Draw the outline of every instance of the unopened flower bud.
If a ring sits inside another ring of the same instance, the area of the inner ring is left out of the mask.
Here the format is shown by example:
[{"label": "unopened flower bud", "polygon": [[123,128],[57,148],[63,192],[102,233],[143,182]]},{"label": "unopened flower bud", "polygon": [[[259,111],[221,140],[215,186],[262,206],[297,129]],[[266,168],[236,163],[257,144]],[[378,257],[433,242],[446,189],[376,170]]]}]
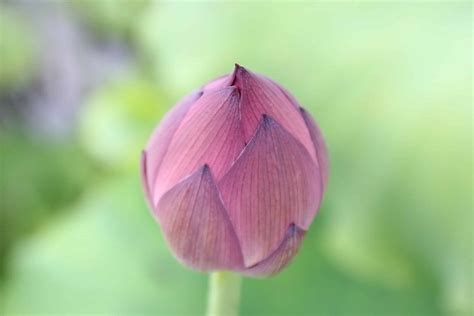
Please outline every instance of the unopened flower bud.
[{"label": "unopened flower bud", "polygon": [[273,274],[285,267],[296,253],[308,228],[318,211],[327,182],[328,164],[326,148],[319,128],[311,117],[284,88],[267,78],[237,65],[233,73],[216,79],[183,99],[167,114],[151,137],[142,157],[142,178],[149,203],[175,256],[186,265],[202,271],[223,270],[233,270],[250,276],[265,276]]}]

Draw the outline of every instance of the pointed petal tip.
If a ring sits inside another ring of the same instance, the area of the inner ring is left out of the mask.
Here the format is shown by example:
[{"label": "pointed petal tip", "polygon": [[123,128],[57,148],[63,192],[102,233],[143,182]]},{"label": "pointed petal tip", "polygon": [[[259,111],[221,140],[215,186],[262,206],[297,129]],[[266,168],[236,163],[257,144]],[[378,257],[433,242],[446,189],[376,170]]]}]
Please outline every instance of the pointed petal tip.
[{"label": "pointed petal tip", "polygon": [[251,72],[248,69],[241,65],[236,63],[235,66],[234,71],[236,75],[240,75],[240,76],[245,74],[249,74]]},{"label": "pointed petal tip", "polygon": [[298,233],[305,233],[306,231],[305,229],[299,226],[295,223],[291,223],[293,224],[290,224],[287,232],[288,236],[294,236]]},{"label": "pointed petal tip", "polygon": [[276,124],[276,122],[272,117],[267,114],[263,114],[262,117],[262,123],[266,125],[268,125],[274,123]]},{"label": "pointed petal tip", "polygon": [[[274,121],[275,120],[268,115],[263,113],[261,120],[260,125],[263,130],[274,127],[274,126],[279,125]],[[260,128],[256,129],[259,130]]]},{"label": "pointed petal tip", "polygon": [[239,69],[245,70],[245,68],[239,64],[237,63],[233,64],[235,65],[234,70],[234,71],[241,70]]},{"label": "pointed petal tip", "polygon": [[292,260],[297,253],[299,249],[306,232],[306,230],[300,227],[297,224],[293,223],[289,225],[285,235],[278,248],[266,258],[254,265],[243,269],[242,274],[249,276],[258,278],[271,277],[278,273],[291,263]]},{"label": "pointed petal tip", "polygon": [[204,176],[211,175],[210,168],[208,164],[207,163],[205,164],[201,167],[201,174]]},{"label": "pointed petal tip", "polygon": [[242,89],[244,85],[244,81],[248,74],[250,74],[250,73],[246,68],[242,66],[237,63],[235,63],[234,71],[233,72],[231,76],[231,81],[230,85],[233,86],[237,87],[238,89]]},{"label": "pointed petal tip", "polygon": [[263,114],[259,125],[259,128],[257,128],[257,131],[261,128],[265,130],[269,128],[273,129],[274,128],[282,128],[282,126],[273,118],[269,115],[267,114]]}]

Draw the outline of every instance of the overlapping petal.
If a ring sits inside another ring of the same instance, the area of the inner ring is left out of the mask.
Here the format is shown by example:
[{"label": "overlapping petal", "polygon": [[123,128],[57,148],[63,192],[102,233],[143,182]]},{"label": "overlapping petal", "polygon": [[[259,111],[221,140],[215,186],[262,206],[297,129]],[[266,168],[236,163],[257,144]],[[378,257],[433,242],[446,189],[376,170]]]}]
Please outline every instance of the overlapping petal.
[{"label": "overlapping petal", "polygon": [[292,102],[292,98],[288,92],[282,90],[277,84],[261,75],[255,74],[238,65],[237,64],[233,74],[233,79],[232,84],[239,88],[241,95],[241,102],[240,104],[243,130],[246,142],[249,142],[255,131],[263,114],[269,115],[306,147],[307,151],[313,159],[316,159],[315,152],[310,136],[303,119],[300,114],[297,103]]},{"label": "overlapping petal", "polygon": [[317,166],[304,146],[280,125],[268,116],[263,116],[255,135],[226,175],[222,179],[219,183],[219,189],[241,245],[245,266],[249,267],[256,264],[267,257],[278,248],[290,224],[294,223],[303,229],[307,229],[315,214],[321,198],[321,190]]},{"label": "overlapping petal", "polygon": [[292,223],[288,229],[280,245],[270,256],[251,267],[241,270],[242,273],[249,276],[260,277],[266,277],[277,273],[287,266],[298,251],[306,232]]},{"label": "overlapping petal", "polygon": [[160,197],[176,183],[193,172],[200,166],[208,164],[217,180],[220,179],[243,149],[245,145],[241,127],[239,108],[239,92],[234,86],[204,93],[188,112],[175,133],[164,158],[153,189],[154,204],[158,203]]},{"label": "overlapping petal", "polygon": [[321,178],[323,193],[327,185],[329,170],[329,166],[328,153],[326,145],[321,131],[318,125],[312,117],[303,108],[299,108],[309,131],[313,142],[315,147],[317,159],[318,163],[319,171]]},{"label": "overlapping petal", "polygon": [[146,176],[146,188],[152,190],[157,175],[164,157],[168,149],[170,143],[175,133],[184,117],[196,100],[202,95],[202,91],[195,91],[184,98],[167,113],[153,133],[146,147],[147,156],[146,163],[143,167],[147,169]]},{"label": "overlapping petal", "polygon": [[240,269],[242,265],[242,257],[238,241],[233,228],[220,198],[210,170],[208,166],[204,166],[164,194],[157,206],[159,210],[157,215],[167,240],[177,258],[186,264],[198,270],[229,269]]}]

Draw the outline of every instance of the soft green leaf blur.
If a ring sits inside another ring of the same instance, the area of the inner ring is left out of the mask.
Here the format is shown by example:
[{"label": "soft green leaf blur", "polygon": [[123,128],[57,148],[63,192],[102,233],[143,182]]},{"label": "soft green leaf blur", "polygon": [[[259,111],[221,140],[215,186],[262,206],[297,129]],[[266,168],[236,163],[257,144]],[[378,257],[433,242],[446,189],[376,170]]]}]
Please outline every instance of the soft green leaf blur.
[{"label": "soft green leaf blur", "polygon": [[8,89],[13,89],[17,86],[24,84],[32,75],[34,71],[35,61],[35,42],[29,29],[27,24],[22,20],[26,17],[19,16],[15,11],[1,6],[0,13],[0,61],[1,65],[0,70],[0,89],[4,92]]},{"label": "soft green leaf blur", "polygon": [[[241,315],[470,315],[474,312],[473,277],[472,140],[472,2],[172,2],[117,0],[63,2],[9,2],[0,4],[0,192],[0,312],[7,315],[40,314],[202,315],[205,311],[207,275],[186,269],[174,259],[146,205],[140,184],[139,165],[141,151],[155,126],[178,98],[216,77],[231,71],[235,62],[280,82],[314,115],[324,133],[330,153],[331,169],[329,187],[319,214],[312,225],[298,256],[286,270],[269,280],[244,279]],[[62,121],[61,129],[50,122]]]}]

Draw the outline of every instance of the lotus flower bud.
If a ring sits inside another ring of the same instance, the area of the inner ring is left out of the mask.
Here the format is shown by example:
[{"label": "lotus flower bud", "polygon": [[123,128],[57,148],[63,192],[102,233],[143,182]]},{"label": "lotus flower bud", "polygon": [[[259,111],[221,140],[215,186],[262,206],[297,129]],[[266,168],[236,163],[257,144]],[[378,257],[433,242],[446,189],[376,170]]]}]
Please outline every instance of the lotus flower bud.
[{"label": "lotus flower bud", "polygon": [[308,228],[318,211],[327,182],[328,164],[326,148],[319,128],[311,117],[284,88],[267,78],[236,65],[234,72],[213,81],[182,99],[164,118],[151,137],[142,157],[142,178],[148,201],[170,247],[179,261],[195,269],[203,271],[222,270],[233,270],[249,276],[267,276],[278,272],[285,267],[296,253]]}]

